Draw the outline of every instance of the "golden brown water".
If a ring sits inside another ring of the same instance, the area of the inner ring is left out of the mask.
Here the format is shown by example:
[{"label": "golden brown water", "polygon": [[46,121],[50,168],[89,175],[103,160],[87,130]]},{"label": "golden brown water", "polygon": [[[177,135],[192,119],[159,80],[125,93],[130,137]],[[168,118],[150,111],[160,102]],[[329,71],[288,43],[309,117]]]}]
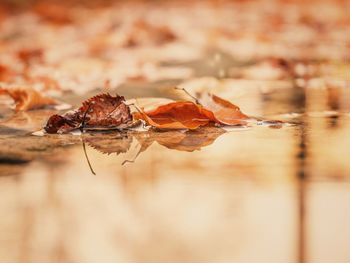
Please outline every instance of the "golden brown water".
[{"label": "golden brown water", "polygon": [[[28,132],[41,124],[50,113],[45,111],[24,113],[16,118],[23,121],[22,130],[1,126],[0,227],[0,250],[1,262],[230,262],[294,262],[307,263],[349,262],[350,222],[349,148],[350,114],[349,92],[346,88],[329,89],[317,88],[309,89],[293,88],[277,89],[264,94],[252,88],[243,91],[250,95],[237,100],[243,111],[256,116],[288,121],[293,124],[277,129],[262,125],[222,133],[213,128],[188,134],[173,132],[146,135],[156,140],[133,162],[122,165],[123,161],[134,158],[140,147],[136,133],[129,133],[126,137],[115,134],[55,135],[43,137],[33,137]],[[91,173],[83,149],[83,141],[88,156],[96,176]],[[167,94],[168,90],[160,89],[160,93]],[[112,153],[104,154],[96,149]]]}]

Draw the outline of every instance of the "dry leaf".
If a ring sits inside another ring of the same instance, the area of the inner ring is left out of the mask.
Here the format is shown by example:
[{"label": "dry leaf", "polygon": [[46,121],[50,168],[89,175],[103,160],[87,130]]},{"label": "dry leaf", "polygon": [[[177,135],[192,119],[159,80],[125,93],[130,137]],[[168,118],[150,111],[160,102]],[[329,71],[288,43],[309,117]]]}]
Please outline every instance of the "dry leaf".
[{"label": "dry leaf", "polygon": [[16,106],[15,110],[18,111],[23,111],[37,109],[44,108],[48,106],[58,105],[60,103],[59,102],[51,98],[49,98],[41,94],[37,91],[31,88],[0,88],[0,95],[7,95],[11,97],[15,102]]},{"label": "dry leaf", "polygon": [[112,96],[108,94],[102,94],[93,97],[83,102],[82,106],[77,110],[68,112],[63,115],[54,115],[50,117],[44,129],[49,133],[64,133],[82,127],[85,129],[95,130],[122,129],[131,125],[132,118],[129,107],[125,104],[125,100],[123,96]]},{"label": "dry leaf", "polygon": [[201,93],[197,98],[198,102],[204,107],[209,110],[212,111],[217,122],[224,125],[234,125],[247,124],[244,120],[249,118],[248,116],[242,113],[239,107],[235,105],[230,102],[210,93]]},{"label": "dry leaf", "polygon": [[242,125],[247,123],[243,120],[250,118],[241,112],[239,107],[215,95],[207,93],[202,93],[196,101],[197,103],[187,101],[177,102],[173,102],[160,106],[154,110],[146,112],[144,111],[137,112],[133,115],[135,119],[141,119],[147,122],[149,125],[159,129],[188,129],[193,130],[198,128],[198,127],[207,125],[211,122],[222,125]]},{"label": "dry leaf", "polygon": [[146,112],[142,111],[134,113],[133,115],[135,119],[141,119],[145,121],[150,125],[156,128],[161,129],[188,129],[192,130],[196,129],[201,126],[207,125],[211,121],[215,119],[212,113],[199,105],[192,102],[186,101],[182,101],[180,102],[174,102],[170,103],[160,106],[152,111]]}]

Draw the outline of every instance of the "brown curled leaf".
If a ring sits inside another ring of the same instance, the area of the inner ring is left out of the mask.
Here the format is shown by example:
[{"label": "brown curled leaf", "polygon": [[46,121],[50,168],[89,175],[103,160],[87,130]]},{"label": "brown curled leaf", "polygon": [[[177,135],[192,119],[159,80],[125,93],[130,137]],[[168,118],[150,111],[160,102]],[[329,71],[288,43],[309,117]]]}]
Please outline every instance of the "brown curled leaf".
[{"label": "brown curled leaf", "polygon": [[102,94],[93,97],[83,102],[82,106],[78,110],[81,119],[83,114],[87,111],[85,123],[85,128],[109,127],[113,127],[118,126],[124,123],[130,122],[132,119],[130,112],[129,106],[125,105],[125,100],[123,96],[118,96],[114,97],[108,94]]},{"label": "brown curled leaf", "polygon": [[49,98],[43,95],[37,91],[31,88],[0,88],[0,95],[7,95],[11,97],[14,101],[16,105],[15,111],[23,111],[44,108],[50,106],[59,105],[58,101],[55,100],[51,98]]},{"label": "brown curled leaf", "polygon": [[64,132],[65,131],[69,131],[73,129],[79,125],[78,123],[74,123],[69,121],[67,117],[64,117],[60,115],[56,114],[54,115],[53,115],[49,118],[45,127],[44,128],[47,133],[57,133],[60,131]]},{"label": "brown curled leaf", "polygon": [[50,117],[44,129],[49,133],[65,133],[78,128],[82,128],[92,130],[97,130],[120,129],[127,127],[132,122],[132,118],[129,107],[125,104],[125,100],[123,96],[112,96],[108,94],[101,94],[84,101],[81,107],[74,111],[70,111],[62,115],[54,115]]}]

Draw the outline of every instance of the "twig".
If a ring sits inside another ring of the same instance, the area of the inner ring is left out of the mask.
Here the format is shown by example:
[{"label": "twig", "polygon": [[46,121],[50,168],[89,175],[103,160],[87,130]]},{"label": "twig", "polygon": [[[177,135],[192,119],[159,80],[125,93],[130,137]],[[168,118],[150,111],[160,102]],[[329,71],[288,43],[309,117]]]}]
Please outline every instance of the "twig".
[{"label": "twig", "polygon": [[86,149],[86,147],[85,143],[84,138],[82,140],[84,153],[88,164],[91,172],[92,172],[93,175],[96,175],[95,171],[93,169],[89,159],[88,156]]},{"label": "twig", "polygon": [[179,87],[175,87],[175,89],[184,91],[187,95],[191,97],[195,102],[197,104],[201,105],[201,104],[197,98],[191,94],[184,88]]},{"label": "twig", "polygon": [[137,153],[133,158],[132,160],[124,160],[121,165],[123,165],[127,163],[133,163],[135,162],[137,158],[140,154],[142,151],[142,146],[139,142],[138,144],[140,147],[139,151]]},{"label": "twig", "polygon": [[90,102],[87,109],[84,113],[83,118],[79,128],[83,134],[84,131],[85,125],[85,123],[86,117],[89,110],[91,106],[91,104]]},{"label": "twig", "polygon": [[122,166],[123,165],[127,163],[134,163],[139,155],[140,155],[141,151],[141,148],[137,154],[136,154],[132,160],[125,160],[122,162]]},{"label": "twig", "polygon": [[132,103],[128,104],[123,102],[126,106],[131,106],[135,107],[135,108],[140,114],[144,114],[144,111],[140,108],[134,103]]}]

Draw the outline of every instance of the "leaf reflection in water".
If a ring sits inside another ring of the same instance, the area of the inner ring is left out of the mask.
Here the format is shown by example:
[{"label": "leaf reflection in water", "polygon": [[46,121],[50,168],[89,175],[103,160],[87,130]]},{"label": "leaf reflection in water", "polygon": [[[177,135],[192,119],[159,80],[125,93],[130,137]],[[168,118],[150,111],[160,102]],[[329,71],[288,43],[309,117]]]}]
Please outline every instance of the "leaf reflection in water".
[{"label": "leaf reflection in water", "polygon": [[[193,152],[194,151],[199,150],[203,147],[209,146],[221,135],[226,131],[220,128],[212,128],[207,128],[196,131],[183,132],[179,131],[173,131],[161,133],[155,133],[151,134],[151,138],[150,139],[167,148],[170,149],[181,151]],[[136,138],[142,146],[143,141],[142,140],[142,134],[139,134]]]},{"label": "leaf reflection in water", "polygon": [[132,143],[132,136],[129,135],[125,133],[112,133],[108,134],[104,133],[100,133],[96,134],[89,134],[87,137],[84,133],[83,137],[83,141],[91,147],[96,150],[104,154],[108,154],[109,155],[115,152],[118,156],[121,153],[126,153],[129,149]]},{"label": "leaf reflection in water", "polygon": [[86,135],[86,134],[82,136],[83,151],[91,172],[94,176],[96,174],[92,166],[86,150],[86,143],[94,149],[104,154],[111,155],[109,154],[115,153],[118,155],[121,153],[126,153],[129,149],[132,143],[132,138],[125,133],[120,133],[116,134],[90,134]]},{"label": "leaf reflection in water", "polygon": [[[144,152],[155,142],[169,149],[174,150],[190,152],[201,150],[201,148],[211,145],[218,137],[226,132],[226,131],[220,128],[213,127],[209,127],[193,131],[178,131],[156,132],[151,131],[147,132],[133,132],[116,134],[112,133],[85,134],[82,136],[83,140],[83,146],[86,144],[95,150],[108,155],[115,153],[118,155],[122,153],[126,153],[133,150],[130,148],[134,140],[139,145],[138,149],[132,160],[125,160],[122,164],[128,163],[133,163],[140,154]],[[88,163],[90,163],[87,155],[85,153]],[[89,165],[93,174],[94,174],[92,167]],[[84,146],[84,152],[86,152]]]}]

